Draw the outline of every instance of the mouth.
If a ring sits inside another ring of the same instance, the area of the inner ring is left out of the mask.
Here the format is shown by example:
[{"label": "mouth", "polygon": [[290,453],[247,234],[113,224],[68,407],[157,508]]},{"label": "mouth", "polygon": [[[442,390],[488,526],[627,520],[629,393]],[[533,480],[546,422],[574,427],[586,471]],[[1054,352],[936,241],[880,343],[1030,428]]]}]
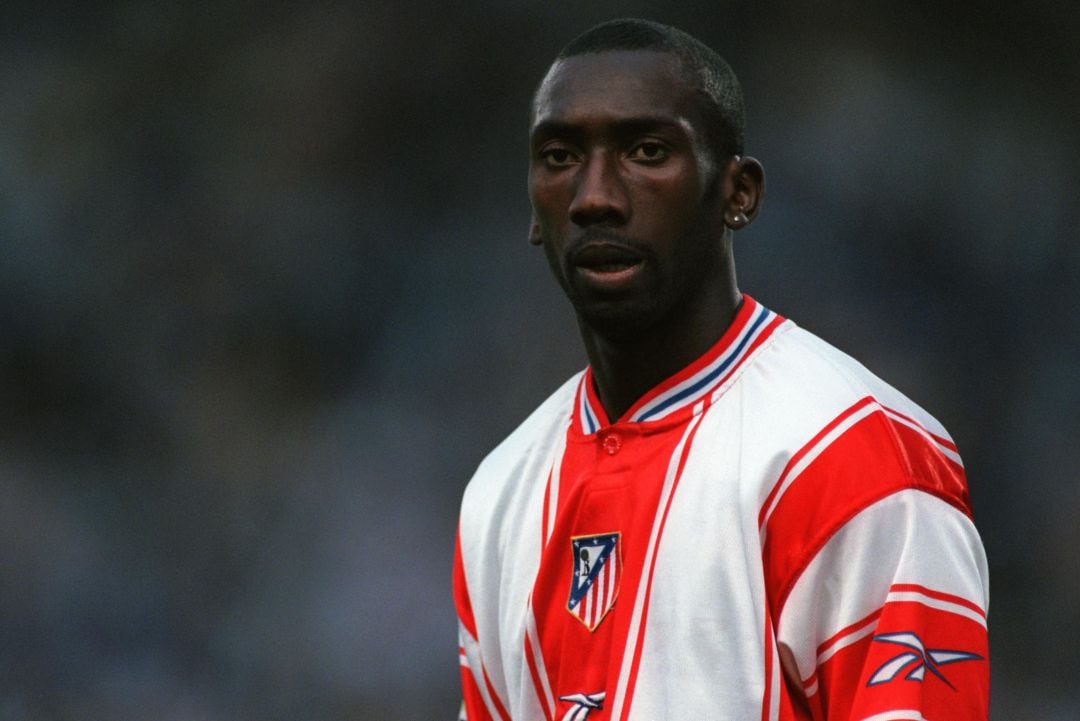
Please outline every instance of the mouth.
[{"label": "mouth", "polygon": [[580,279],[595,292],[604,294],[628,291],[639,274],[644,263],[644,256],[633,248],[623,243],[608,239],[598,238],[586,243],[572,253],[570,260]]},{"label": "mouth", "polygon": [[605,278],[612,280],[631,276],[643,262],[642,254],[624,245],[605,241],[589,243],[574,253],[571,258],[573,266],[588,276],[600,279]]}]

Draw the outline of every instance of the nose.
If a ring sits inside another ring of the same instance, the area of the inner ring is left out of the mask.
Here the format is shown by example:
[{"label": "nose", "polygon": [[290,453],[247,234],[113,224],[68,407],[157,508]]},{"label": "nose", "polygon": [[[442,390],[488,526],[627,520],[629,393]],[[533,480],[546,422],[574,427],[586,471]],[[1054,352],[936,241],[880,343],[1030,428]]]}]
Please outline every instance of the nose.
[{"label": "nose", "polygon": [[579,172],[575,195],[569,209],[570,220],[575,224],[582,227],[599,224],[621,225],[629,219],[630,203],[626,188],[618,173],[617,160],[605,154],[596,153],[587,159]]}]

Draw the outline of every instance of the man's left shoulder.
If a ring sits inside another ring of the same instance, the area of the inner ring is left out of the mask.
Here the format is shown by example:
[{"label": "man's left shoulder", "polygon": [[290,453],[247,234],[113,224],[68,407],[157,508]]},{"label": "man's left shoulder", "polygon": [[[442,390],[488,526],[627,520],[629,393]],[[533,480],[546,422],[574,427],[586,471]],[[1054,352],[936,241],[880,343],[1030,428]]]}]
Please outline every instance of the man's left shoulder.
[{"label": "man's left shoulder", "polygon": [[786,396],[783,406],[790,412],[817,407],[833,417],[858,406],[868,405],[905,419],[933,435],[952,442],[944,426],[917,402],[877,375],[853,357],[812,333],[792,323],[773,345],[773,353],[764,360],[767,375],[776,380],[777,391]]}]

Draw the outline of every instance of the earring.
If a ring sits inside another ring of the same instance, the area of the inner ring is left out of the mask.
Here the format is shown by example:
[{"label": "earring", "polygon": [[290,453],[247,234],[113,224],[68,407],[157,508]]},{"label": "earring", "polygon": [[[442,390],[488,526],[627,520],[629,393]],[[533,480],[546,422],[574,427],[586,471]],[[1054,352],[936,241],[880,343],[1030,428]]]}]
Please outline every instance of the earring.
[{"label": "earring", "polygon": [[740,210],[733,216],[731,220],[730,225],[733,229],[737,229],[748,223],[748,219],[744,212]]}]

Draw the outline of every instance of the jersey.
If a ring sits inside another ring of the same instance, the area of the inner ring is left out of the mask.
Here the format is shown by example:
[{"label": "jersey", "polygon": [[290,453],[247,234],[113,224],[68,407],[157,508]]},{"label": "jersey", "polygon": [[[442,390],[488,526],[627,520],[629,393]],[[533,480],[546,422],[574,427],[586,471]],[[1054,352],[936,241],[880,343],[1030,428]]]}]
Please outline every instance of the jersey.
[{"label": "jersey", "polygon": [[606,418],[587,368],[560,388],[482,462],[463,494],[453,577],[465,716],[470,721],[628,721],[665,719],[933,721],[983,719],[988,716],[987,571],[983,547],[973,524],[963,464],[952,439],[934,418],[848,356],[745,295],[730,328],[707,353],[645,395],[615,423]]}]

